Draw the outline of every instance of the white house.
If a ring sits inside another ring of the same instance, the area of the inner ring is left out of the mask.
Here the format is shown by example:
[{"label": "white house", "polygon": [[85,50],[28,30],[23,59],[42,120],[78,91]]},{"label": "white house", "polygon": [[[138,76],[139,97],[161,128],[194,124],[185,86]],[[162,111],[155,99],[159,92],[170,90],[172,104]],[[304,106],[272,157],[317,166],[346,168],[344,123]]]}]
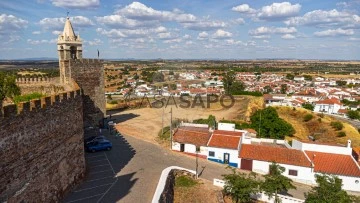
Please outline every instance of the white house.
[{"label": "white house", "polygon": [[337,114],[339,110],[342,106],[341,102],[337,99],[336,98],[332,98],[330,99],[321,100],[316,102],[315,103],[314,112],[322,112],[332,114]]},{"label": "white house", "polygon": [[241,137],[244,133],[244,132],[233,131],[221,130],[214,130],[212,136],[211,136],[207,145],[208,147],[208,160],[217,162],[227,164],[234,167],[238,167],[238,163],[239,161],[238,157],[238,153],[240,145],[240,141]]},{"label": "white house", "polygon": [[208,142],[211,135],[211,131],[209,131],[208,126],[209,125],[199,124],[192,124],[182,123],[179,128],[175,129],[175,131],[173,135],[172,150],[181,152],[186,153],[192,155],[196,155],[198,152],[198,156],[206,159],[208,154],[207,145]]},{"label": "white house", "polygon": [[306,81],[305,80],[304,76],[295,76],[294,79],[294,81],[300,81],[298,82],[302,81]]}]

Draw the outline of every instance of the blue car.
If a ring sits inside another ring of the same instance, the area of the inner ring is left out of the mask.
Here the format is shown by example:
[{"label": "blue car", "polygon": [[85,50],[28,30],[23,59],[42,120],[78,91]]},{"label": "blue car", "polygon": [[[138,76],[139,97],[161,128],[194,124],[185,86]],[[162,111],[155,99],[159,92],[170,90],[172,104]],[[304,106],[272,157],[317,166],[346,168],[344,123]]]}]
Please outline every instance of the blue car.
[{"label": "blue car", "polygon": [[112,149],[112,143],[110,141],[106,140],[101,140],[103,141],[98,141],[92,142],[87,145],[86,146],[86,150],[90,152],[94,152],[104,150],[108,150],[108,151]]}]

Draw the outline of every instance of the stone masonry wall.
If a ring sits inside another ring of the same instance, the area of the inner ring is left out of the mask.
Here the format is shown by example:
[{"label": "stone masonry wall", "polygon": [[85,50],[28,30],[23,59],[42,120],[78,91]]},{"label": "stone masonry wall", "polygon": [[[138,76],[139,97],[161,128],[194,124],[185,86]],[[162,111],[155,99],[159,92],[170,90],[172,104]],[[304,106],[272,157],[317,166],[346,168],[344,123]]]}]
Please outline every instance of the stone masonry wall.
[{"label": "stone masonry wall", "polygon": [[76,60],[63,60],[60,62],[66,64],[68,63],[71,69],[70,74],[72,79],[76,81],[76,82],[83,91],[84,123],[84,127],[93,126],[93,127],[97,126],[104,116],[106,112],[105,106],[106,104],[105,96],[104,79],[104,71],[102,61],[97,59],[78,59]]},{"label": "stone masonry wall", "polygon": [[83,141],[83,110],[82,99],[80,90],[77,90],[29,102],[19,104],[18,106],[14,105],[4,106],[3,115],[0,115],[0,202],[7,201],[8,203],[17,202],[58,202],[66,192],[83,178],[85,173],[85,165]]}]

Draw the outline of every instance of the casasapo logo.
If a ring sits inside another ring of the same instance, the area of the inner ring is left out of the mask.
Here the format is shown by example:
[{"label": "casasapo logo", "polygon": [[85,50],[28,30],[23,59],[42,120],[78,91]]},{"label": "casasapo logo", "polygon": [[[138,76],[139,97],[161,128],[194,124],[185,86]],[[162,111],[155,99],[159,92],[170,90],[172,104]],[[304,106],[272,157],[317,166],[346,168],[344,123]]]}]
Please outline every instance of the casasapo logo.
[{"label": "casasapo logo", "polygon": [[140,107],[144,105],[154,108],[161,108],[165,107],[165,108],[169,105],[175,106],[177,108],[194,108],[198,107],[203,108],[211,108],[211,105],[214,104],[219,103],[221,107],[228,109],[234,106],[235,102],[235,98],[231,95],[226,94],[220,95],[208,95],[204,96],[198,95],[192,97],[187,95],[181,95],[177,97],[172,95],[167,97],[159,95],[155,95],[151,96],[149,95],[145,95],[142,97],[138,97],[128,94],[124,98],[125,104],[129,104],[136,99],[138,102],[136,106]]}]

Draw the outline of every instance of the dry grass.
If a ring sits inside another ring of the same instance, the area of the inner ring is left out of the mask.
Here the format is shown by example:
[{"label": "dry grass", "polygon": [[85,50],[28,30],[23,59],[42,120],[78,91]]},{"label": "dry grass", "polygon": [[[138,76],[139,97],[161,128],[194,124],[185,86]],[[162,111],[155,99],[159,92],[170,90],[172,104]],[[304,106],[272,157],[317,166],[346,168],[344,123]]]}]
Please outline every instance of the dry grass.
[{"label": "dry grass", "polygon": [[[360,146],[360,135],[354,127],[347,123],[342,122],[344,127],[341,131],[346,133],[346,137],[337,137],[337,133],[340,131],[337,131],[330,126],[330,123],[334,121],[339,121],[334,118],[325,115],[321,119],[320,115],[305,109],[297,108],[294,112],[293,108],[287,107],[276,107],[279,116],[288,122],[293,125],[293,126],[296,131],[293,138],[301,140],[308,140],[309,135],[315,136],[316,140],[320,142],[334,144],[339,144],[346,145],[348,139],[352,140],[352,146]],[[307,122],[302,121],[304,116],[309,113],[313,115],[313,119]],[[292,139],[290,136],[285,139]]]},{"label": "dry grass", "polygon": [[[203,108],[199,107],[191,108],[181,108],[174,105],[168,106],[164,110],[164,126],[169,126],[170,122],[170,107],[172,107],[173,113],[173,119],[182,119],[190,121],[201,118],[208,118],[209,115],[214,115],[217,120],[225,119],[228,120],[246,120],[249,113],[247,112],[249,104],[250,103],[252,107],[249,109],[259,108],[263,107],[259,104],[258,106],[259,101],[252,102],[253,99],[259,100],[260,99],[255,97],[249,96],[242,97],[236,97],[235,105],[231,108],[225,109],[221,108],[219,104],[211,104],[210,108]],[[117,128],[120,132],[147,140],[155,143],[159,131],[161,130],[162,122],[163,109],[157,108],[135,108],[120,112],[119,114],[119,118],[124,118],[130,115],[134,115],[129,119],[125,119],[118,124]]]},{"label": "dry grass", "polygon": [[176,187],[176,185],[175,184],[174,191],[174,203],[182,203],[186,202],[193,203],[191,202],[202,203],[217,203],[217,195],[216,197],[217,192],[221,190],[221,188],[213,186],[212,182],[207,180],[202,179],[198,179],[198,184],[192,187]]}]

